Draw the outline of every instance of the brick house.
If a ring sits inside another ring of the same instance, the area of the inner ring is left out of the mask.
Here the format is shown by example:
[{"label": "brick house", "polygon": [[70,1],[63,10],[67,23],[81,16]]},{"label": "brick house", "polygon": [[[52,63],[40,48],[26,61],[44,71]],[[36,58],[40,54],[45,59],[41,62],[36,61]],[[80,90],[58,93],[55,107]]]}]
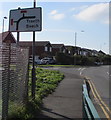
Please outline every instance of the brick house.
[{"label": "brick house", "polygon": [[65,44],[51,44],[52,46],[52,52],[55,57],[56,53],[61,52],[62,53],[66,53],[66,49],[64,45]]},{"label": "brick house", "polygon": [[67,50],[67,54],[72,55],[80,55],[81,48],[76,46],[77,47],[73,46],[65,46]]},{"label": "brick house", "polygon": [[80,54],[80,55],[85,56],[92,56],[92,51],[90,49],[82,48],[81,47]]},{"label": "brick house", "polygon": [[96,50],[92,50],[91,53],[92,56],[98,56],[99,54],[100,53]]},{"label": "brick house", "polygon": [[74,45],[74,55],[80,55],[81,48],[76,46],[76,48]]},{"label": "brick house", "polygon": [[[36,41],[35,44],[35,57],[37,58],[50,57],[52,56],[52,47],[50,42],[48,41]],[[29,55],[32,56],[32,43],[34,42],[30,41],[29,42],[27,41],[20,41],[19,44],[19,46],[24,47],[29,47]]]},{"label": "brick house", "polygon": [[16,43],[16,40],[11,32],[7,31],[6,32],[0,33],[0,43]]}]

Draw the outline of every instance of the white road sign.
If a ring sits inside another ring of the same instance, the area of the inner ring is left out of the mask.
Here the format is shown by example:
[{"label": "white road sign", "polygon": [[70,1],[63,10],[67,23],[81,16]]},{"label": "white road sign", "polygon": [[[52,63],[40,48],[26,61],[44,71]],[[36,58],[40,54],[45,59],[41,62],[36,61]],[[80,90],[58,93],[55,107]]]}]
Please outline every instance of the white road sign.
[{"label": "white road sign", "polygon": [[18,32],[16,31],[23,32],[37,31],[41,31],[42,27],[42,11],[41,7],[36,7],[38,8],[32,8],[20,9],[10,10],[10,14],[9,25],[9,31],[14,32]]}]

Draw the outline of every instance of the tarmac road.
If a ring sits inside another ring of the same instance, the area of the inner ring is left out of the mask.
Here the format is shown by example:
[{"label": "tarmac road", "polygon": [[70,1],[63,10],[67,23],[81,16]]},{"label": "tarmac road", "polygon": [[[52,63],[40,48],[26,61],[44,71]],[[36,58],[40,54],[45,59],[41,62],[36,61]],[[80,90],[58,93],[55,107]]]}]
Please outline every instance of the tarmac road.
[{"label": "tarmac road", "polygon": [[[83,68],[85,69],[80,72],[82,74],[80,75],[87,76],[85,77],[91,81],[89,82],[93,84],[91,86],[94,88],[93,91],[95,93],[96,97],[95,98],[93,94],[93,97],[91,98],[101,118],[105,118],[108,117],[106,118],[110,117],[111,118],[111,93],[110,89],[111,91],[111,84],[110,80],[111,82],[110,77],[111,79],[110,75],[111,73],[109,71],[109,66],[100,66],[96,67],[89,67]],[[93,87],[94,86],[96,87]]]},{"label": "tarmac road", "polygon": [[99,96],[100,96],[99,100],[97,94],[97,100],[92,94],[91,98],[97,110],[97,111],[101,118],[106,118],[110,117],[111,119],[111,114],[110,107],[111,109],[110,99],[111,98],[110,89],[111,85],[109,84],[110,82],[110,77],[109,66],[99,66],[97,67],[82,67],[78,68],[62,67],[58,67],[46,68],[49,69],[58,70],[63,73],[64,73],[65,77],[64,79],[59,85],[53,94],[51,94],[46,98],[43,101],[44,105],[42,111],[42,117],[47,118],[47,117],[53,119],[51,118],[56,118],[57,120],[60,118],[62,118],[68,120],[70,119],[71,120],[75,118],[82,118],[82,87],[84,79],[84,77],[86,77],[93,83],[95,87],[93,91],[96,93],[95,91],[97,90]]},{"label": "tarmac road", "polygon": [[109,97],[110,93],[109,88],[109,66],[100,66],[98,67],[91,67],[84,69],[83,73],[82,74],[83,76],[87,76],[94,84],[99,94],[106,104],[109,106]]}]

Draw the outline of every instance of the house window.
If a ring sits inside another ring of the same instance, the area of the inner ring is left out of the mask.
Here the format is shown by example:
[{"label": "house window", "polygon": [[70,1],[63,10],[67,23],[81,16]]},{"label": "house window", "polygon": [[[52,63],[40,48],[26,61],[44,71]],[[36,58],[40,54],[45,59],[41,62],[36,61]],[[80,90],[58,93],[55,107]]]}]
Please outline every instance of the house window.
[{"label": "house window", "polygon": [[63,53],[65,53],[65,49],[64,48]]},{"label": "house window", "polygon": [[52,47],[50,47],[50,52],[52,52]]},{"label": "house window", "polygon": [[48,51],[48,47],[46,45],[45,49],[46,53]]}]

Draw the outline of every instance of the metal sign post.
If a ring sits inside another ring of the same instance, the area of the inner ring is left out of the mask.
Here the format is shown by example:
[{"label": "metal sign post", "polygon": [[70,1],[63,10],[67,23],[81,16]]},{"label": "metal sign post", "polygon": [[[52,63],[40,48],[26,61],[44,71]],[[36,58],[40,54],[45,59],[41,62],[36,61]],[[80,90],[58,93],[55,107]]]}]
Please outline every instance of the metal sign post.
[{"label": "metal sign post", "polygon": [[21,33],[17,32],[17,47],[19,43],[20,34]]},{"label": "metal sign post", "polygon": [[[33,60],[32,73],[32,98],[34,101],[35,97],[35,90],[36,84],[36,80],[35,67],[35,31],[33,31],[33,41],[32,50]],[[36,6],[36,0],[34,0],[34,9]]]},{"label": "metal sign post", "polygon": [[75,50],[74,55],[74,65],[76,65],[76,53],[77,55],[76,51],[77,53],[76,47],[77,35],[76,31],[75,33],[75,47],[74,52]]}]

